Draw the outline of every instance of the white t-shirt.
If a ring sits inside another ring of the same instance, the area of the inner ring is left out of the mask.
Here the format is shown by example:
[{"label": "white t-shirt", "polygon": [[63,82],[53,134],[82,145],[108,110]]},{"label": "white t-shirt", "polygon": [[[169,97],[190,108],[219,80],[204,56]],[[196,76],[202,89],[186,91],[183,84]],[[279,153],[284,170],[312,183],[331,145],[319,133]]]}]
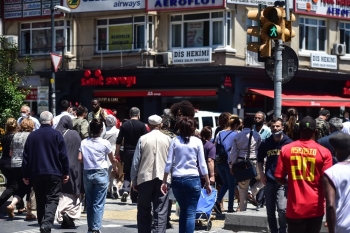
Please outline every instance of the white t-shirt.
[{"label": "white t-shirt", "polygon": [[113,150],[109,141],[101,138],[102,137],[98,137],[96,138],[90,138],[84,139],[81,143],[80,149],[79,149],[83,156],[84,168],[84,170],[101,169],[108,168],[108,154]]},{"label": "white t-shirt", "polygon": [[339,162],[325,171],[326,174],[333,183],[335,187],[336,195],[335,199],[336,203],[336,220],[335,233],[349,233],[350,231],[350,191],[350,162]]}]

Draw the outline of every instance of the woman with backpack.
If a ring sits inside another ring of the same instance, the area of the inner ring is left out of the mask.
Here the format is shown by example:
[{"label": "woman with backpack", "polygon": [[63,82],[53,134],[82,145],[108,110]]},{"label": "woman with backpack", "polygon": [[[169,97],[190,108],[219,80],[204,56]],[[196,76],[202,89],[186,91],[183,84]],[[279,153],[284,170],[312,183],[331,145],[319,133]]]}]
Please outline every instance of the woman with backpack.
[{"label": "woman with backpack", "polygon": [[234,136],[237,134],[237,128],[240,124],[239,116],[225,112],[219,116],[219,124],[226,127],[221,131],[218,134],[215,141],[216,151],[216,165],[219,175],[223,182],[223,184],[218,194],[217,200],[214,206],[214,210],[219,214],[222,214],[221,202],[228,189],[229,191],[229,195],[228,208],[227,212],[230,213],[234,212],[233,207],[234,197],[236,184],[236,180],[234,176],[230,172],[228,161],[228,156],[230,152],[232,145]]}]

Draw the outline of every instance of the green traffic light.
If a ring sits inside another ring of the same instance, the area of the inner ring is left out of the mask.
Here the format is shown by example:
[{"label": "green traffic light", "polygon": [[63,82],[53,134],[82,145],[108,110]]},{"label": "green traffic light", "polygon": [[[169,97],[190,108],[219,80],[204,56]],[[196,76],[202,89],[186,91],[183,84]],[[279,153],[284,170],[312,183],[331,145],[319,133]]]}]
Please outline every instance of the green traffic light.
[{"label": "green traffic light", "polygon": [[278,38],[277,27],[275,25],[271,25],[268,29],[268,36],[272,39]]}]

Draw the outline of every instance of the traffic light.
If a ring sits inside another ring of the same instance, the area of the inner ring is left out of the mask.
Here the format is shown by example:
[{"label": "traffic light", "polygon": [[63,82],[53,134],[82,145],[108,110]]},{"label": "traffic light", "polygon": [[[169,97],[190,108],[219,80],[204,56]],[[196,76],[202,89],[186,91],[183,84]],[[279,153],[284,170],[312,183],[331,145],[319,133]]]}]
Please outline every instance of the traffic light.
[{"label": "traffic light", "polygon": [[292,29],[292,21],[295,21],[295,17],[294,14],[290,13],[290,19],[286,19],[286,9],[282,7],[268,7],[264,10],[263,15],[267,22],[264,24],[262,30],[270,39],[275,40],[282,39],[283,42],[287,42],[292,40],[290,39],[295,36],[295,32]]},{"label": "traffic light", "polygon": [[247,16],[250,19],[258,22],[258,26],[249,26],[247,30],[247,34],[253,36],[258,37],[258,42],[249,42],[247,46],[247,50],[250,51],[259,53],[258,54],[258,59],[260,59],[260,57],[271,57],[271,41],[267,35],[263,32],[262,28],[266,21],[265,17],[263,16],[263,12],[259,7],[259,10],[252,10],[248,11]]}]

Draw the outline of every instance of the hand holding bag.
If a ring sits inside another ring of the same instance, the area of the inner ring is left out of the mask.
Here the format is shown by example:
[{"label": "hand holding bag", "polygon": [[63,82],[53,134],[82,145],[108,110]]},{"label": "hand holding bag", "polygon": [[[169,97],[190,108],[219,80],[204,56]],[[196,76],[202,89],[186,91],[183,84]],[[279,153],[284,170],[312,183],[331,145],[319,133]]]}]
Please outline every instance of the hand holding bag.
[{"label": "hand holding bag", "polygon": [[257,176],[257,173],[256,168],[252,161],[249,159],[250,155],[250,151],[251,141],[253,133],[251,130],[248,142],[248,149],[246,158],[242,161],[234,163],[232,166],[231,172],[234,174],[237,182],[241,182],[247,180],[249,180]]}]

